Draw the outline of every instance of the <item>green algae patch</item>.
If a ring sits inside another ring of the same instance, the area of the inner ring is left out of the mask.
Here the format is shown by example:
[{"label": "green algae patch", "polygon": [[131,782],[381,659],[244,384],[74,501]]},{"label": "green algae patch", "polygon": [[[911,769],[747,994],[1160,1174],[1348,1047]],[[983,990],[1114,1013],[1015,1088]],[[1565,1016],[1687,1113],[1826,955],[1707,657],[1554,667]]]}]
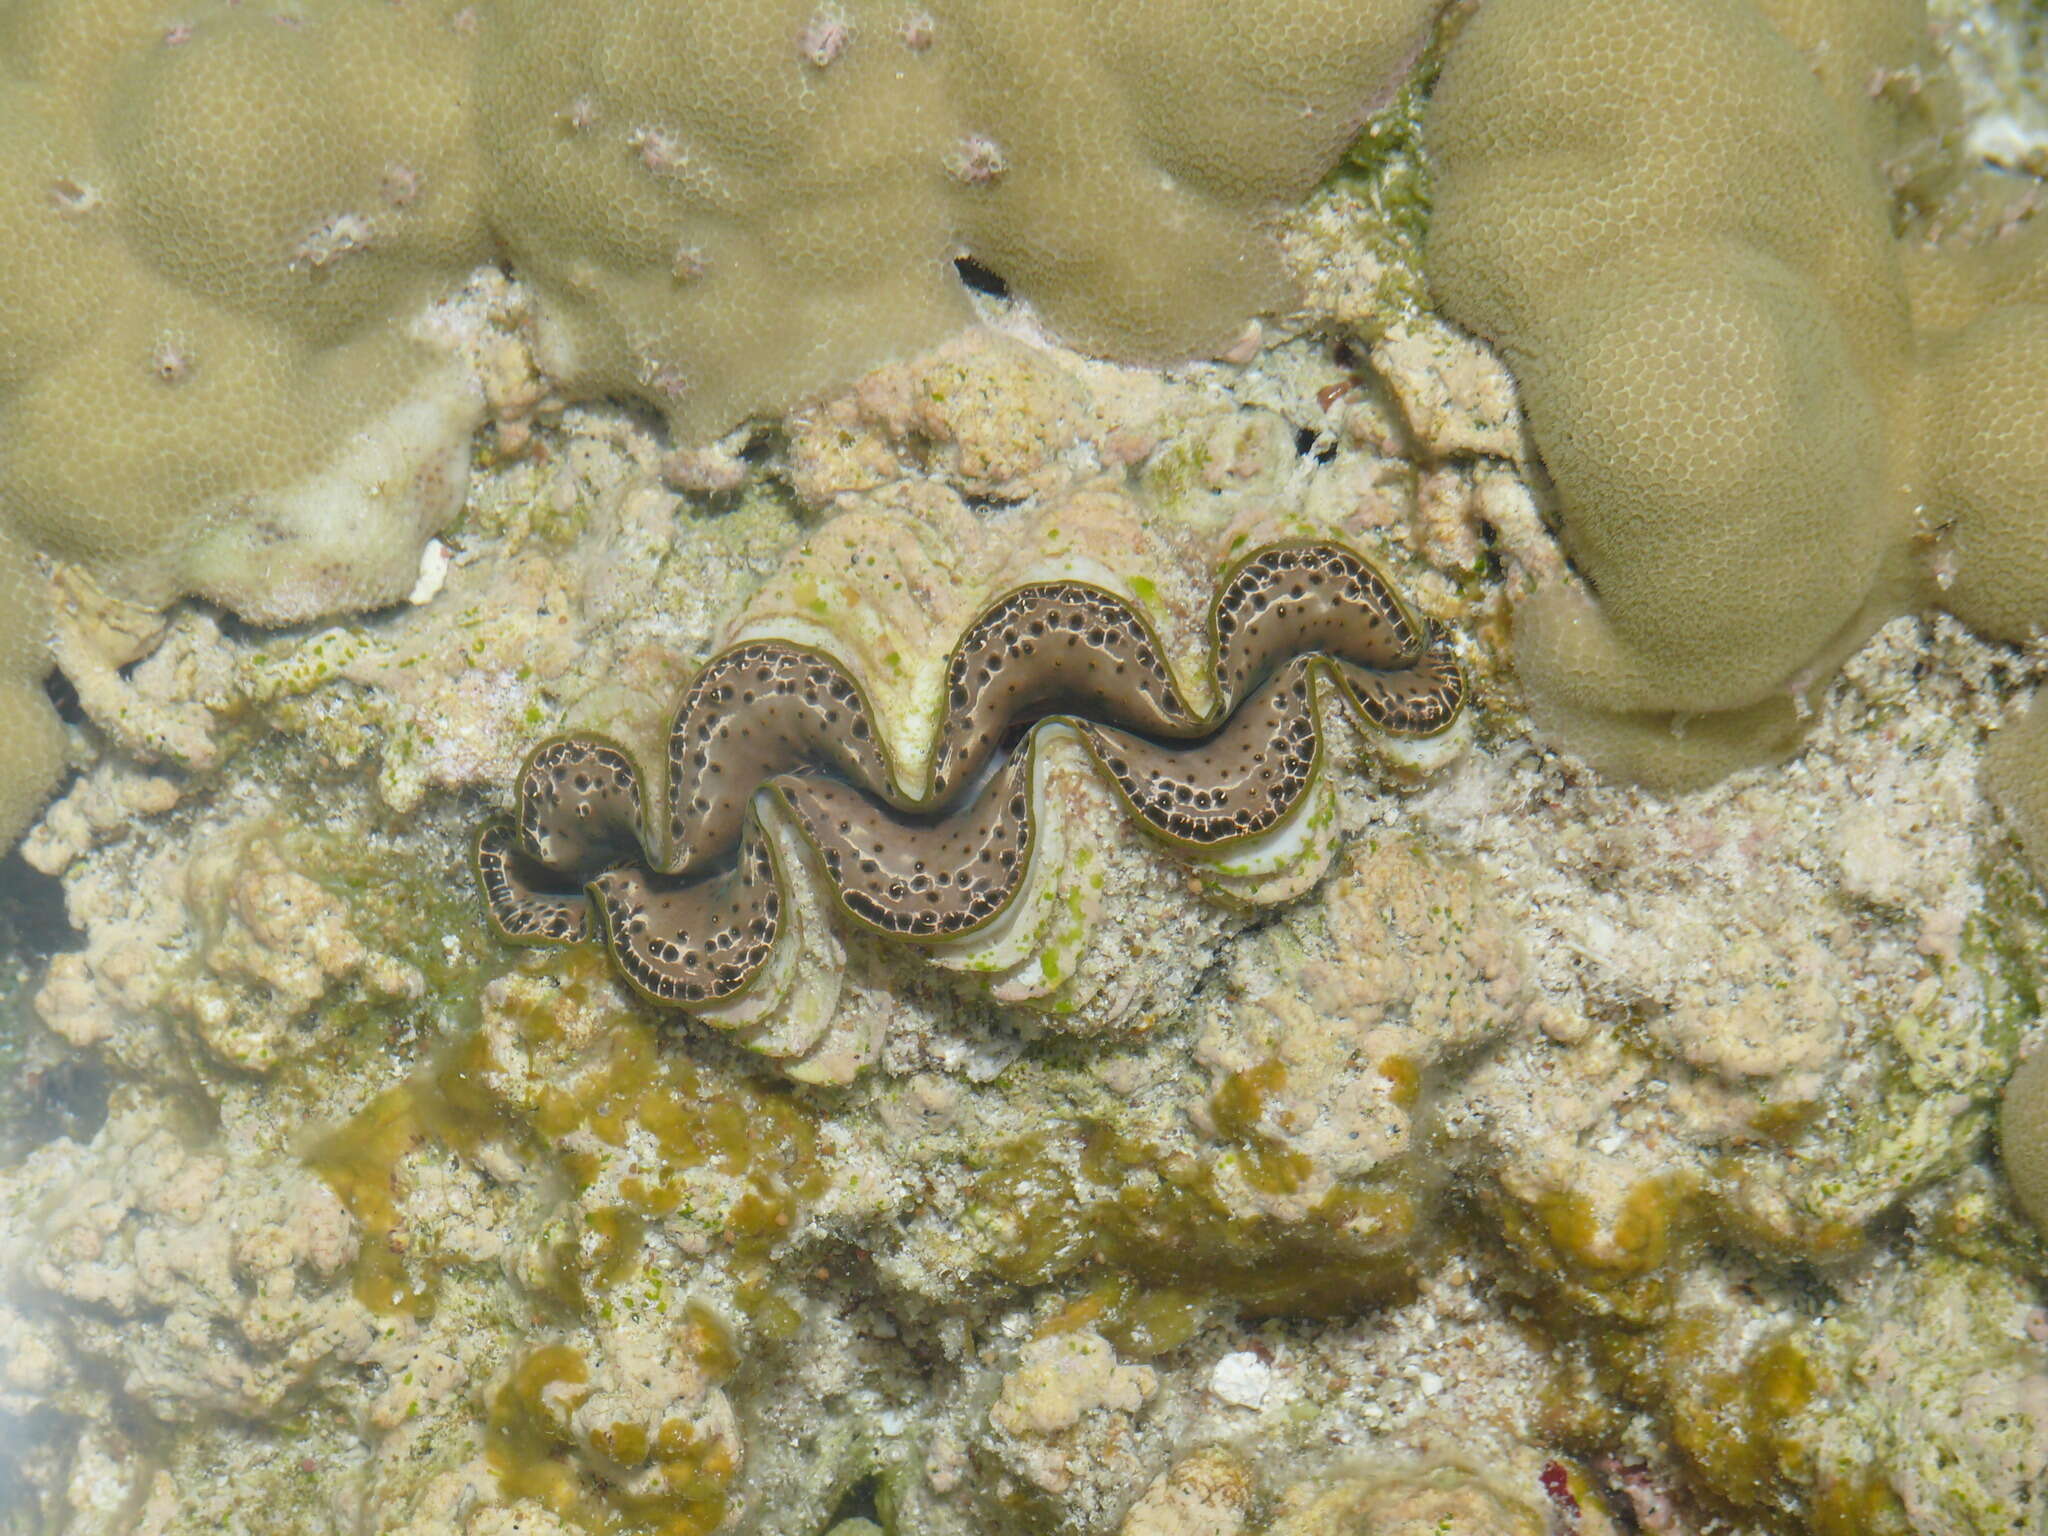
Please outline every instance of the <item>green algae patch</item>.
[{"label": "green algae patch", "polygon": [[1175,438],[1147,458],[1140,470],[1142,488],[1149,500],[1163,507],[1175,509],[1198,503],[1208,494],[1208,482],[1214,462],[1214,451],[1206,438],[1190,435]]},{"label": "green algae patch", "polygon": [[1424,243],[1433,209],[1429,173],[1424,151],[1420,117],[1436,72],[1434,49],[1423,67],[1396,91],[1386,106],[1369,118],[1355,141],[1324,184],[1323,193],[1349,193],[1361,200],[1365,216],[1355,221],[1367,248],[1380,265],[1365,341],[1377,341],[1394,321],[1432,314],[1434,309],[1422,267]]},{"label": "green algae patch", "polygon": [[[1205,1156],[1167,1150],[1095,1120],[1023,1137],[1002,1147],[976,1181],[969,1219],[992,1233],[996,1273],[1015,1284],[1036,1285],[1074,1278],[1131,1288],[1118,1313],[1135,1319],[1133,1296],[1152,1296],[1167,1310],[1199,1301],[1229,1304],[1254,1315],[1339,1316],[1410,1295],[1435,1243],[1421,1191],[1396,1176],[1370,1183],[1338,1184],[1295,1219],[1234,1209],[1218,1184],[1220,1160],[1243,1155],[1238,1147]],[[1144,1323],[1148,1338],[1155,1327],[1176,1332],[1183,1324],[1163,1316]]]},{"label": "green algae patch", "polygon": [[[1994,1097],[2009,1073],[2018,1045],[2039,1014],[2038,978],[2048,957],[2048,910],[2023,870],[2008,861],[1988,864],[1980,874],[1983,900],[1964,926],[1957,961],[1946,967],[1940,992],[1930,1005],[1900,1012],[1883,1031],[1887,1060],[1872,1092],[1830,1114],[1797,1152],[1816,1172],[1801,1189],[1795,1220],[1822,1226],[1863,1213],[1960,1171],[1981,1153],[1993,1118]],[[1821,1246],[1807,1245],[1809,1256],[1827,1257]]]},{"label": "green algae patch", "polygon": [[1597,1200],[1579,1189],[1549,1189],[1523,1200],[1496,1189],[1483,1191],[1479,1203],[1493,1233],[1505,1244],[1517,1267],[1516,1288],[1557,1328],[1570,1332],[1591,1318],[1638,1324],[1661,1318],[1668,1308],[1673,1288],[1704,1236],[1699,1178],[1673,1175],[1641,1179],[1614,1198]]},{"label": "green algae patch", "polygon": [[[2022,868],[2003,860],[1981,870],[1982,900],[1964,925],[1955,959],[1940,963],[1939,986],[1927,998],[1883,1019],[1865,1048],[1877,1065],[1857,1095],[1826,1094],[1771,1104],[1753,1123],[1764,1145],[1728,1147],[1712,1160],[1704,1190],[1714,1235],[1774,1262],[1833,1262],[1852,1256],[1869,1245],[1873,1222],[1901,1199],[1963,1172],[1984,1151],[1998,1089],[2039,1010],[2038,979],[2048,955],[2048,910]],[[1983,1223],[1958,1216],[1966,1228]]]},{"label": "green algae patch", "polygon": [[[668,1415],[651,1428],[636,1419],[609,1420],[583,1412],[594,1396],[591,1367],[582,1353],[566,1343],[546,1343],[524,1350],[490,1401],[485,1430],[485,1455],[507,1497],[534,1500],[571,1526],[603,1536],[707,1536],[722,1525],[729,1507],[728,1489],[741,1464],[737,1439],[715,1416]],[[729,1332],[708,1309],[692,1306],[684,1317],[677,1342],[704,1388],[723,1380],[737,1362]]]},{"label": "green algae patch", "polygon": [[1418,254],[1431,205],[1428,170],[1423,150],[1422,114],[1441,59],[1433,49],[1429,59],[1394,92],[1385,106],[1369,117],[1326,183],[1366,190],[1373,204],[1405,238],[1414,241]]},{"label": "green algae patch", "polygon": [[1964,960],[1977,973],[1984,991],[1986,1045],[2009,1056],[2040,1012],[2040,978],[2048,972],[2048,899],[2027,871],[2007,859],[1990,864],[1980,873],[1984,900],[1965,928],[1962,950]]},{"label": "green algae patch", "polygon": [[659,1222],[692,1229],[723,1245],[765,1309],[778,1301],[767,1287],[768,1263],[806,1203],[826,1187],[813,1122],[786,1090],[720,1075],[663,1046],[659,1024],[644,1010],[615,1002],[601,958],[569,952],[492,984],[485,1007],[486,1023],[445,1048],[425,1070],[379,1095],[316,1146],[308,1159],[361,1225],[365,1239],[354,1279],[358,1298],[376,1312],[421,1314],[431,1309],[443,1258],[419,1244],[404,1218],[407,1158],[435,1150],[474,1160],[488,1141],[509,1149],[524,1165],[559,1178],[585,1209],[576,1232],[553,1245],[542,1281],[547,1297],[566,1317],[586,1314],[634,1272],[646,1233]]}]

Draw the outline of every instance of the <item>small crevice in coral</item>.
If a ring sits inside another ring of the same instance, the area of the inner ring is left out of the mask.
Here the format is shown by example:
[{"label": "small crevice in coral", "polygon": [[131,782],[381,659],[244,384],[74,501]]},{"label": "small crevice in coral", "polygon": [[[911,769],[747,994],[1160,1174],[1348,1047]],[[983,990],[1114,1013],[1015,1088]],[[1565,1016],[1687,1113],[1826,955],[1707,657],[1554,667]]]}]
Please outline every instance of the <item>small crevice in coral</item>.
[{"label": "small crevice in coral", "polygon": [[46,955],[78,947],[79,933],[68,922],[61,881],[30,866],[17,850],[0,858],[0,933],[8,942],[6,947],[34,955]]},{"label": "small crevice in coral", "polygon": [[62,720],[68,725],[76,726],[85,724],[86,718],[75,685],[60,671],[53,671],[43,681],[44,692]]},{"label": "small crevice in coral", "polygon": [[837,1529],[845,1522],[864,1520],[880,1524],[881,1516],[878,1501],[880,1482],[876,1476],[870,1474],[856,1483],[841,1497],[825,1527],[828,1531]]},{"label": "small crevice in coral", "polygon": [[953,265],[964,286],[973,292],[999,299],[1008,299],[1011,290],[1008,282],[1000,275],[968,256],[955,258]]},{"label": "small crevice in coral", "polygon": [[1327,432],[1321,432],[1305,427],[1298,427],[1294,434],[1294,443],[1297,454],[1306,458],[1313,458],[1317,464],[1331,463],[1337,455],[1337,445]]},{"label": "small crevice in coral", "polygon": [[72,1057],[46,1067],[31,1067],[29,1082],[17,1105],[21,1115],[8,1127],[7,1142],[24,1149],[41,1146],[63,1138],[81,1146],[90,1143],[108,1118],[109,1085],[106,1074],[96,1063]]}]

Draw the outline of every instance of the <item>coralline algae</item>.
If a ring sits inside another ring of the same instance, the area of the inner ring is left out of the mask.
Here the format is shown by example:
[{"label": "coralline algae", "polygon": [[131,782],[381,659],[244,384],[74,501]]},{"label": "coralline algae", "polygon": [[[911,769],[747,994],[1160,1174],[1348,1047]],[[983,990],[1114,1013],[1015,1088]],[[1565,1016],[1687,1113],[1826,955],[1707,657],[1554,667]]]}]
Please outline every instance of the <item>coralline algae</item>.
[{"label": "coralline algae", "polygon": [[[1530,746],[1505,660],[1515,597],[1565,573],[1503,368],[1415,305],[1412,100],[1371,135],[1393,158],[1320,195],[1282,231],[1325,339],[1279,338],[1246,367],[1120,368],[1050,346],[1015,300],[975,300],[993,329],[879,370],[747,443],[688,453],[613,407],[552,410],[520,337],[530,298],[501,280],[472,294],[504,424],[414,602],[375,618],[270,637],[184,610],[138,660],[132,613],[79,600],[70,621],[105,642],[91,707],[128,725],[23,845],[63,886],[77,946],[0,984],[0,1044],[30,1118],[0,1179],[0,1501],[24,1529],[188,1533],[371,1524],[405,1536],[745,1531],[915,1536],[1431,1531],[2018,1532],[2035,1525],[2048,1436],[2040,1241],[2015,1210],[1989,1143],[1992,1105],[2036,1024],[2048,909],[1976,785],[1984,741],[2037,662],[1944,620],[1887,624],[1819,698],[1797,761],[1668,803]],[[1327,780],[1327,866],[1273,874],[1256,912],[1196,892],[1081,752],[1047,763],[1058,876],[1032,963],[963,978],[837,920],[806,886],[806,966],[840,978],[830,1017],[787,1009],[730,1033],[643,1004],[591,950],[506,951],[476,911],[466,844],[538,738],[608,736],[658,761],[673,700],[725,646],[826,631],[882,718],[929,742],[945,714],[945,657],[981,611],[1046,568],[1097,570],[1149,616],[1176,675],[1204,679],[1206,604],[1235,559],[1289,540],[1342,544],[1386,572],[1418,619],[1463,634],[1473,748],[1420,787],[1387,777],[1348,725]],[[821,9],[802,68],[831,75],[877,38]]]}]

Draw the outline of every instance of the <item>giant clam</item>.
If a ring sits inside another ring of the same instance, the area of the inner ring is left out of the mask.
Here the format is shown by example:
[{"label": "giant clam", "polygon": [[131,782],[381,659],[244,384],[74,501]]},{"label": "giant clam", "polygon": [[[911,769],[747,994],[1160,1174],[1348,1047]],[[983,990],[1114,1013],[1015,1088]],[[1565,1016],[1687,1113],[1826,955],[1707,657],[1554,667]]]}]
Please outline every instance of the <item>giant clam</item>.
[{"label": "giant clam", "polygon": [[1038,782],[1049,747],[1064,737],[1081,745],[1136,823],[1182,862],[1223,875],[1261,868],[1308,836],[1331,707],[1388,744],[1439,740],[1459,716],[1464,685],[1447,636],[1412,615],[1379,571],[1338,543],[1293,539],[1260,547],[1230,567],[1208,606],[1209,708],[1194,706],[1150,621],[1129,599],[1084,580],[1024,584],[985,608],[948,653],[944,715],[915,775],[903,772],[858,678],[822,648],[776,639],[746,639],[715,656],[691,682],[669,728],[662,794],[626,747],[594,733],[553,737],[532,751],[517,778],[517,816],[488,822],[475,841],[475,868],[493,928],[511,943],[561,945],[601,940],[632,987],[650,999],[733,1025],[760,1017],[755,997],[788,990],[801,904],[791,899],[796,860],[807,859],[842,913],[869,931],[926,945],[943,960],[973,945],[976,969],[990,968],[1028,895],[1044,839]]}]

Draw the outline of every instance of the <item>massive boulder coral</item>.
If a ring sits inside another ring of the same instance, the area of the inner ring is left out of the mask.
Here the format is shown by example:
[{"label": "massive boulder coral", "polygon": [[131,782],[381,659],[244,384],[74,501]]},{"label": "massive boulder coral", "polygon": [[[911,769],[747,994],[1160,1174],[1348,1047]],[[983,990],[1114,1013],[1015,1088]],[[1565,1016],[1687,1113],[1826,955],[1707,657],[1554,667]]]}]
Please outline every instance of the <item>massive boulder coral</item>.
[{"label": "massive boulder coral", "polygon": [[49,614],[32,564],[19,545],[0,536],[0,722],[5,722],[6,747],[0,747],[0,834],[10,841],[27,822],[62,775],[65,751],[63,732],[58,716],[41,691],[40,680],[49,667],[48,634]]},{"label": "massive boulder coral", "polygon": [[1854,9],[1799,0],[1496,0],[1472,20],[1451,52],[1426,125],[1439,196],[1427,266],[1449,314],[1495,342],[1513,367],[1584,587],[1554,583],[1520,605],[1515,655],[1539,717],[1599,764],[1656,785],[1692,785],[1788,749],[1800,737],[1810,696],[1884,617],[1935,601],[1996,638],[2021,639],[2048,618],[2048,230],[2039,225],[1976,250],[1907,249],[1893,228],[1936,190],[1926,140],[1940,129],[1940,74],[1927,55],[1922,8],[1909,0]]},{"label": "massive boulder coral", "polygon": [[542,290],[555,370],[581,390],[649,397],[686,436],[700,436],[943,338],[971,318],[948,259],[968,255],[1030,297],[1053,328],[1084,350],[1162,362],[1230,348],[1255,314],[1287,307],[1288,282],[1258,216],[1277,200],[1299,198],[1331,164],[1418,47],[1434,0],[1375,0],[1367,6],[1264,0],[1224,7],[1033,0],[924,8],[883,0],[857,4],[634,3],[581,12],[535,0],[505,0],[486,20],[477,99],[496,219],[514,258]]},{"label": "massive boulder coral", "polygon": [[52,782],[62,754],[55,718],[37,686],[50,664],[38,558],[80,567],[96,585],[154,606],[196,592],[267,623],[395,601],[414,583],[421,540],[459,510],[483,394],[465,367],[412,335],[407,324],[485,254],[476,157],[464,114],[467,47],[436,10],[317,4],[293,9],[20,3],[0,7],[0,241],[9,253],[0,288],[0,802],[0,842],[11,842]]},{"label": "massive boulder coral", "polygon": [[1312,185],[1418,49],[1436,0],[1249,4],[1209,11],[1158,3],[1092,9],[1027,0],[976,6],[630,3],[589,10],[520,2],[394,7],[353,0],[167,6],[160,0],[8,0],[0,15],[0,417],[0,843],[12,843],[60,771],[64,742],[37,684],[50,665],[38,560],[80,566],[100,587],[154,606],[196,592],[263,623],[390,603],[411,587],[421,542],[459,509],[469,439],[487,404],[477,371],[415,335],[415,321],[480,261],[509,258],[537,290],[539,348],[553,382],[574,393],[636,396],[665,413],[679,437],[702,438],[935,342],[971,318],[952,259],[969,254],[1003,275],[1078,343],[1138,359],[1178,358],[1230,349],[1258,314],[1288,307],[1288,282],[1261,215]]}]

